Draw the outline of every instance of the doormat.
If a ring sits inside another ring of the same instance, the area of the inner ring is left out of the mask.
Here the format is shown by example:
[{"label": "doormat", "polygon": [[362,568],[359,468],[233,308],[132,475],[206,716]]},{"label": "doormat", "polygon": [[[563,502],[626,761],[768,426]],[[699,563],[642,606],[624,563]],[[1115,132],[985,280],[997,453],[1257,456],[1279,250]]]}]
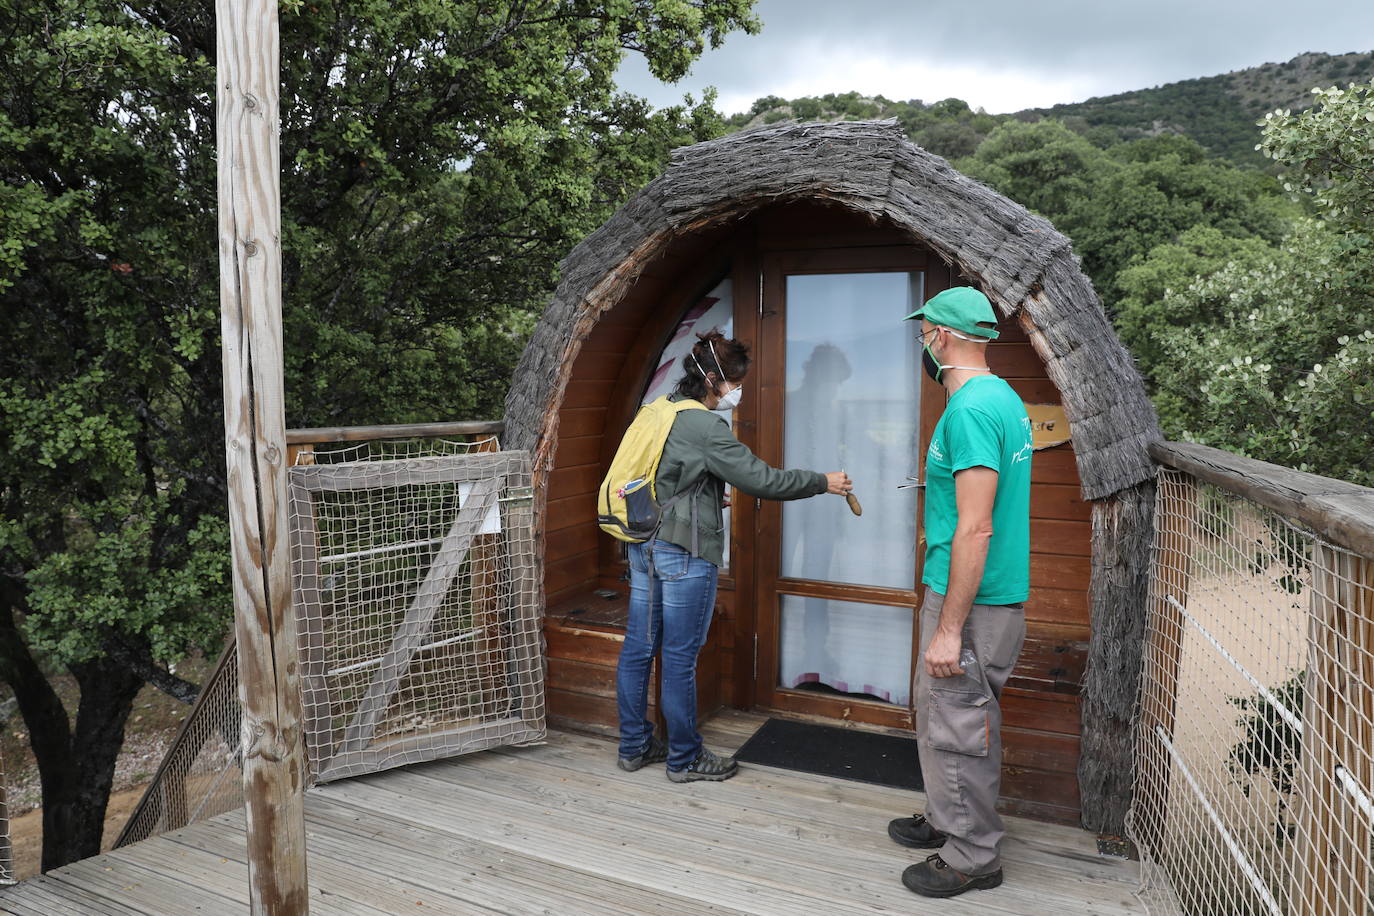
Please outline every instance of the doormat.
[{"label": "doormat", "polygon": [[915,739],[876,733],[849,728],[838,728],[770,717],[733,756],[740,761],[897,788],[921,791],[924,787]]}]

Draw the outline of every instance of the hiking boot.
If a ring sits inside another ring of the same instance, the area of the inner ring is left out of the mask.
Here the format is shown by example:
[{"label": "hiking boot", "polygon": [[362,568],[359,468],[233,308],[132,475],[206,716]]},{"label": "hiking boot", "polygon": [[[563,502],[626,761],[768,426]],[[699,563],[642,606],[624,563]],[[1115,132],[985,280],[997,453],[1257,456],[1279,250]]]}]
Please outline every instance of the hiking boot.
[{"label": "hiking boot", "polygon": [[651,734],[648,744],[638,755],[630,758],[618,757],[617,766],[627,772],[634,772],[648,764],[659,763],[667,760],[669,753],[667,744]]},{"label": "hiking boot", "polygon": [[934,849],[943,846],[947,835],[933,827],[923,815],[918,814],[908,818],[898,818],[890,821],[888,827],[889,836],[900,845],[912,848]]},{"label": "hiking boot", "polygon": [[970,890],[995,888],[1002,883],[1003,873],[1001,869],[984,875],[968,875],[951,868],[937,853],[930,856],[923,862],[912,865],[905,869],[902,875],[903,884],[911,891],[927,897],[944,898],[956,896]]},{"label": "hiking boot", "polygon": [[675,783],[684,783],[694,781],[722,781],[733,777],[738,771],[738,765],[733,757],[721,757],[702,747],[694,761],[682,770],[668,769],[667,774],[669,780]]}]

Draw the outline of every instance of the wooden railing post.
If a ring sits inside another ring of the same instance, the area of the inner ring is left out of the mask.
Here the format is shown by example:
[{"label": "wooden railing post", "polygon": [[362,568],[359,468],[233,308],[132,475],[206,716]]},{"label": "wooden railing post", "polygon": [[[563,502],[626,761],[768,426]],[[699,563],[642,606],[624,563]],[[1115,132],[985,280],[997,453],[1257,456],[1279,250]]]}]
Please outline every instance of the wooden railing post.
[{"label": "wooden railing post", "polygon": [[1147,631],[1141,697],[1141,742],[1157,747],[1153,753],[1142,753],[1134,818],[1134,831],[1142,845],[1152,849],[1166,849],[1164,833],[1169,817],[1170,755],[1160,746],[1159,729],[1172,740],[1175,722],[1179,665],[1186,624],[1177,606],[1185,606],[1192,572],[1192,536],[1201,490],[1195,477],[1180,474],[1178,484],[1159,480],[1154,566],[1148,605],[1152,627]]},{"label": "wooden railing post", "polygon": [[295,625],[293,618],[286,499],[286,451],[281,314],[281,255],[278,124],[279,38],[275,0],[216,0],[219,238],[228,498],[233,560],[233,585],[242,711],[243,768],[251,906],[255,914],[303,914],[308,912],[304,818],[305,771]]},{"label": "wooden railing post", "polygon": [[[1374,785],[1374,653],[1374,562],[1317,541],[1313,551],[1308,663],[1305,691],[1299,786],[1295,912],[1319,916],[1369,912],[1371,888],[1371,855],[1374,833],[1368,811],[1363,811],[1348,785],[1363,795]],[[1342,770],[1349,783],[1343,785]]]}]

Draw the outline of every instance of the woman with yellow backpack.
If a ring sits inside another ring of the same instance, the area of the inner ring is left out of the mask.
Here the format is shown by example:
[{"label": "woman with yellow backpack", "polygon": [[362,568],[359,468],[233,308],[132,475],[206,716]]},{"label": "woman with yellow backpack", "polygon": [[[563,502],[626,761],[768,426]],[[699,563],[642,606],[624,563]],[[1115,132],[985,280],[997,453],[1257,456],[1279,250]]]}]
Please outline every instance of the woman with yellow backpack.
[{"label": "woman with yellow backpack", "polygon": [[[731,410],[739,404],[750,361],[747,345],[713,330],[701,336],[682,362],[684,374],[674,392],[643,407],[624,437],[599,494],[599,521],[603,530],[628,543],[631,590],[628,624],[616,674],[620,738],[618,767],[629,772],[666,760],[668,778],[675,783],[729,779],[739,770],[733,758],[719,756],[704,747],[696,726],[696,664],[709,629],[726,534],[722,519],[725,483],[753,497],[782,500],[800,499],[824,493],[847,495],[853,487],[844,471],[779,470],[767,465],[735,438],[728,422],[715,411]],[[668,733],[666,742],[654,735],[646,716],[650,663],[661,649],[661,705]]]}]

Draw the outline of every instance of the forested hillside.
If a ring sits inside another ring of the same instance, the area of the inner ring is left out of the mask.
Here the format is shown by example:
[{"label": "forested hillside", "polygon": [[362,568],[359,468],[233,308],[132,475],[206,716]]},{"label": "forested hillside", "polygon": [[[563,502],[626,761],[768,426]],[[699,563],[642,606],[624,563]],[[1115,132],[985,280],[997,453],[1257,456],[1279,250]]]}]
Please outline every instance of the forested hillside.
[{"label": "forested hillside", "polygon": [[1158,87],[1018,113],[1020,119],[1035,115],[1063,120],[1067,126],[1102,138],[1129,139],[1163,133],[1180,133],[1193,139],[1214,154],[1239,163],[1261,164],[1265,161],[1255,149],[1258,140],[1255,121],[1274,109],[1301,110],[1313,104],[1312,88],[1374,80],[1374,52],[1339,55],[1308,53],[1279,64],[1270,63],[1225,74],[1173,83]]},{"label": "forested hillside", "polygon": [[786,100],[773,95],[757,100],[748,112],[733,115],[728,122],[735,129],[787,119],[816,120],[896,118],[916,143],[950,159],[971,155],[990,131],[1007,120],[1057,119],[1101,148],[1121,141],[1165,134],[1181,134],[1196,141],[1210,153],[1239,164],[1262,165],[1265,161],[1255,149],[1260,137],[1255,121],[1274,109],[1303,110],[1313,103],[1311,88],[1374,81],[1374,52],[1341,54],[1307,53],[1283,63],[1269,63],[1241,70],[1047,108],[995,115],[973,110],[961,99],[947,99],[931,103],[917,99],[894,101],[880,96],[869,98],[854,92]]}]

